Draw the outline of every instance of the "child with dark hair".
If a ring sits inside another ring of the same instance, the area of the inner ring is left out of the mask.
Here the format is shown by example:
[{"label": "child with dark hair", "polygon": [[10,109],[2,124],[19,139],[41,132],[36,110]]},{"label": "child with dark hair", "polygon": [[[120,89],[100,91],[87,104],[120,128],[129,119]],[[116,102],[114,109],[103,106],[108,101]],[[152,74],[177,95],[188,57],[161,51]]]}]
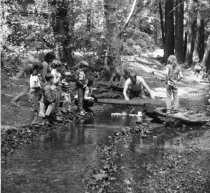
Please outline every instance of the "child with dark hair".
[{"label": "child with dark hair", "polygon": [[[44,62],[42,62],[42,68],[43,66],[42,75],[42,81],[45,82],[46,80],[45,81],[45,77],[49,72],[50,74],[50,65],[55,58],[55,56],[53,52],[49,52],[45,55],[44,60]],[[45,107],[43,101],[43,96],[40,101],[40,108],[39,115],[40,117],[44,117],[45,115],[44,116],[44,111]]]},{"label": "child with dark hair", "polygon": [[[55,58],[55,56],[53,52],[49,52],[45,55],[44,60],[44,62],[42,64],[43,69],[42,74],[42,81],[45,82],[46,80],[45,81],[45,77],[49,72],[50,74],[50,65]],[[44,117],[45,115],[44,116],[44,111],[45,107],[43,101],[43,96],[42,99],[40,101],[40,110],[39,115],[40,117]]]},{"label": "child with dark hair", "polygon": [[54,53],[50,52],[49,52],[45,55],[44,60],[43,64],[42,62],[43,70],[42,74],[43,82],[45,82],[45,77],[49,72],[50,74],[50,65],[55,58],[55,57]]},{"label": "child with dark hair", "polygon": [[38,105],[40,97],[41,89],[41,82],[40,78],[41,78],[40,74],[38,74],[41,69],[41,67],[37,65],[35,65],[33,69],[33,72],[30,77],[30,88],[29,95],[33,111],[33,115],[31,116],[33,116],[31,122],[31,124],[36,124],[38,119],[38,111],[39,105]]},{"label": "child with dark hair", "polygon": [[[178,87],[177,82],[181,80],[182,78],[183,77],[179,66],[175,55],[170,55],[167,60],[166,73],[166,88],[167,98],[166,102],[167,108],[167,113],[171,113],[172,112],[176,113],[178,110],[179,104]],[[174,105],[174,109],[173,111],[171,110],[172,106],[172,97],[173,99]]]}]

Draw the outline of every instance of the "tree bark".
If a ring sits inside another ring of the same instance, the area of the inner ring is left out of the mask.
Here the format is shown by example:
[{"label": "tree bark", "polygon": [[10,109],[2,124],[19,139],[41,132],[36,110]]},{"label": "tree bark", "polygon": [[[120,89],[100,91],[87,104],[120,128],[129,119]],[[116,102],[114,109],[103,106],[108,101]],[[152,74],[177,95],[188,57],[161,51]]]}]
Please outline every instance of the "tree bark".
[{"label": "tree bark", "polygon": [[206,72],[209,73],[210,73],[210,36],[209,34],[206,46],[204,55],[203,56],[202,65],[206,68]]},{"label": "tree bark", "polygon": [[[62,62],[67,62],[68,65],[72,65],[73,64],[72,49],[72,35],[70,30],[70,25],[69,20],[71,20],[72,18],[69,19],[69,12],[68,14],[69,9],[69,5],[72,6],[73,6],[71,3],[73,0],[70,1],[70,3],[64,0],[60,1],[52,0],[51,3],[53,9],[52,14],[52,18],[53,30],[55,39],[56,49],[58,49],[59,54],[59,58],[60,58]],[[72,30],[72,25],[71,28]]]},{"label": "tree bark", "polygon": [[174,3],[173,0],[166,0],[165,3],[165,41],[164,54],[164,58],[166,59],[172,54],[174,54],[174,20],[173,7]]},{"label": "tree bark", "polygon": [[204,52],[204,31],[205,33],[204,26],[204,20],[205,19],[201,18],[201,13],[199,8],[198,7],[197,22],[197,33],[196,50],[198,54],[199,60],[199,62],[201,62],[203,58]]},{"label": "tree bark", "polygon": [[175,3],[176,8],[175,15],[175,54],[179,63],[183,63],[184,61],[184,55],[183,48],[184,50],[183,34],[183,30],[184,24],[183,26],[184,16],[184,9],[183,0],[176,0]]},{"label": "tree bark", "polygon": [[123,76],[123,73],[120,65],[121,63],[120,52],[121,46],[121,42],[119,36],[119,28],[117,19],[116,14],[116,8],[117,6],[116,1],[112,0],[104,0],[104,10],[106,22],[107,31],[106,40],[107,38],[108,52],[108,60],[107,62],[111,73],[110,84],[112,84],[113,80],[116,75],[117,74],[121,76]]},{"label": "tree bark", "polygon": [[191,14],[192,12],[193,0],[189,0],[188,5],[188,10],[187,27],[187,44],[186,57],[185,61],[188,66],[192,66],[193,60],[193,54],[195,45],[196,35],[196,22]]},{"label": "tree bark", "polygon": [[[86,19],[87,19],[86,23],[87,21],[86,26],[86,31],[88,34],[89,36],[91,29],[91,9],[87,9],[87,14]],[[85,43],[86,48],[89,49],[90,47],[90,39],[88,38],[86,38]]]},{"label": "tree bark", "polygon": [[160,21],[161,25],[162,39],[162,44],[164,48],[165,42],[165,37],[164,24],[163,19],[162,6],[161,1],[159,0],[159,7]]}]

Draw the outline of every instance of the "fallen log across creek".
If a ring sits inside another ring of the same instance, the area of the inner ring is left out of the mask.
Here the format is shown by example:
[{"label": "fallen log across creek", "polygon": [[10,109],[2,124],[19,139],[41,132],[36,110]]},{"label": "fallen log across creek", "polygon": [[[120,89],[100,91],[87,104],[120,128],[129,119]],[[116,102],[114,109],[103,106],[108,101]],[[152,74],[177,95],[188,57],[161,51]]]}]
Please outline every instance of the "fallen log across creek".
[{"label": "fallen log across creek", "polygon": [[198,113],[190,114],[187,112],[180,112],[172,114],[168,114],[163,111],[163,109],[158,109],[158,108],[154,110],[153,116],[155,115],[161,117],[168,118],[172,118],[179,121],[184,124],[194,126],[203,125],[210,121],[210,120],[207,119],[206,116]]},{"label": "fallen log across creek", "polygon": [[173,114],[168,113],[170,114],[165,113],[164,108],[158,108],[158,106],[161,107],[165,106],[165,101],[160,99],[149,99],[151,98],[145,99],[137,99],[126,101],[123,99],[111,99],[108,98],[104,99],[98,99],[98,103],[109,104],[121,105],[138,106],[142,106],[145,113],[145,114],[154,119],[161,117],[166,119],[167,118],[171,118],[180,121],[180,123],[182,123],[188,125],[196,126],[197,125],[203,125],[209,122],[210,120],[205,117],[206,116],[198,113],[196,113],[190,114],[188,111],[175,113]]}]

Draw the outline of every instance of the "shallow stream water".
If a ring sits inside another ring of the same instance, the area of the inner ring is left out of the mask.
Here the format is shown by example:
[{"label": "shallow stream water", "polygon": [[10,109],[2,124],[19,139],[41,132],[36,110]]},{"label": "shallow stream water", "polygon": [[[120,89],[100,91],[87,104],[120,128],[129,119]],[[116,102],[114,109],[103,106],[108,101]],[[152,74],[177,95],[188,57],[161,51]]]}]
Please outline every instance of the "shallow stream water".
[{"label": "shallow stream water", "polygon": [[[35,141],[31,144],[26,144],[16,151],[13,155],[9,156],[6,164],[2,169],[2,193],[14,193],[19,192],[24,193],[37,192],[47,192],[51,193],[66,192],[77,193],[84,192],[84,185],[83,180],[90,165],[97,165],[100,161],[96,146],[100,144],[106,144],[108,141],[108,136],[114,134],[112,133],[121,131],[124,126],[130,126],[135,125],[137,118],[123,117],[111,117],[111,112],[120,112],[127,111],[122,107],[113,107],[105,112],[99,113],[89,120],[79,122],[77,127],[73,127],[70,123],[61,129],[53,130],[47,134],[41,135],[38,141]],[[210,151],[210,130],[201,130],[201,128],[190,129],[181,135],[171,134],[158,138],[155,134],[147,138],[136,137],[132,138],[130,142],[119,147],[126,155],[119,164],[123,165],[124,169],[121,176],[122,180],[127,180],[138,178],[140,174],[133,166],[139,162],[140,155],[145,154],[153,154],[154,159],[164,159],[160,156],[168,149],[172,150],[177,147],[185,148],[185,144],[187,140],[197,140],[201,150]],[[124,191],[128,193],[128,189]],[[145,159],[145,164],[147,164]],[[132,188],[130,190],[132,193]]]}]

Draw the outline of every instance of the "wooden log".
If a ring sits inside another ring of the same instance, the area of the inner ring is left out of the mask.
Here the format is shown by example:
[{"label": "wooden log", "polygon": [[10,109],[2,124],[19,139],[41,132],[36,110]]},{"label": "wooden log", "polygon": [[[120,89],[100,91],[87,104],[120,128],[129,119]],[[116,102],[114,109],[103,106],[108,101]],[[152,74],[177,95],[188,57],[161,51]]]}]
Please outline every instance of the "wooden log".
[{"label": "wooden log", "polygon": [[153,114],[153,116],[155,115],[161,117],[167,118],[171,118],[179,121],[184,124],[194,126],[203,125],[210,121],[210,120],[206,119],[205,117],[201,117],[197,114],[189,115],[185,113],[179,112],[180,113],[171,114],[167,114],[162,111],[162,109],[156,109]]},{"label": "wooden log", "polygon": [[110,104],[122,105],[137,106],[143,106],[147,104],[150,104],[158,106],[165,106],[165,102],[159,99],[149,99],[151,98],[145,99],[135,99],[127,101],[123,99],[113,99],[108,98],[104,99],[98,99],[97,103]]}]

